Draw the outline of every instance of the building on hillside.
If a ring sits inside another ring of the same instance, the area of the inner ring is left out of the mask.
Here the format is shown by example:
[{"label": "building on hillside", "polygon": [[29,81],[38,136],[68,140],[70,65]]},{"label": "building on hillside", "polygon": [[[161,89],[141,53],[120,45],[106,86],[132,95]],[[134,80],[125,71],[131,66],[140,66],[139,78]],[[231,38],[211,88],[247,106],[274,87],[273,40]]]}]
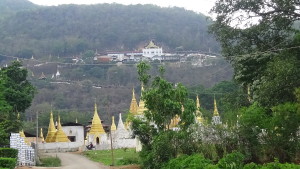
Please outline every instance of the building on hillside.
[{"label": "building on hillside", "polygon": [[146,45],[142,51],[143,55],[144,56],[151,59],[155,56],[160,57],[163,55],[163,51],[162,48],[154,44],[155,43],[151,40],[147,46]]}]

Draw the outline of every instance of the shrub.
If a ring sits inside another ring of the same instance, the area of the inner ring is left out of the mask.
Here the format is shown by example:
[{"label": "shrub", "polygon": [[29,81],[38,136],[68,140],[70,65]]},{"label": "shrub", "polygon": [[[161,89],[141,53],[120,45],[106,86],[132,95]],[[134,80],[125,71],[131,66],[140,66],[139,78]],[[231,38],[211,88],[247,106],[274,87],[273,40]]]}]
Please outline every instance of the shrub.
[{"label": "shrub", "polygon": [[[197,154],[189,156],[185,155],[184,155],[174,159],[170,160],[164,167],[164,169],[180,169],[184,168],[197,169],[201,169],[205,168],[212,163],[210,160],[204,158],[203,155]],[[213,169],[212,167],[211,169]]]},{"label": "shrub", "polygon": [[277,161],[271,163],[265,164],[260,168],[263,169],[300,169],[300,165],[295,164],[283,163],[285,164],[280,163]]},{"label": "shrub", "polygon": [[262,167],[258,165],[252,162],[252,163],[247,164],[242,168],[245,169],[259,169]]},{"label": "shrub", "polygon": [[57,167],[61,166],[61,160],[57,157],[45,157],[47,158],[42,158],[41,157],[39,166],[50,167]]},{"label": "shrub", "polygon": [[2,158],[1,156],[0,161],[0,167],[12,169],[14,169],[16,165],[17,160],[15,159],[17,158]]},{"label": "shrub", "polygon": [[238,169],[243,168],[244,163],[243,162],[245,157],[244,156],[244,155],[238,152],[234,152],[229,154],[228,154],[219,161],[217,165],[218,165],[219,168],[226,169]]},{"label": "shrub", "polygon": [[17,158],[18,152],[18,150],[17,149],[9,148],[0,148],[0,157],[15,158]]},{"label": "shrub", "polygon": [[243,169],[300,169],[300,165],[294,164],[285,163],[283,164],[278,162],[278,161],[274,161],[276,162],[269,163],[262,165],[260,165],[253,163],[246,164]]},{"label": "shrub", "polygon": [[126,157],[122,159],[117,162],[118,165],[124,165],[135,164],[139,164],[140,163],[138,158],[136,157]]}]

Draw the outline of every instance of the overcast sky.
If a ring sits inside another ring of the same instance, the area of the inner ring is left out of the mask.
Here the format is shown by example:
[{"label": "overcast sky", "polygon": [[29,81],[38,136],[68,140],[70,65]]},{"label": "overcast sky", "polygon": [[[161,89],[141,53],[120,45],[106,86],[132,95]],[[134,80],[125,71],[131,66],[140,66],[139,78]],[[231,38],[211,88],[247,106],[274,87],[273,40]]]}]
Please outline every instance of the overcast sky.
[{"label": "overcast sky", "polygon": [[128,5],[131,4],[153,4],[164,7],[171,7],[175,6],[180,7],[184,7],[185,9],[192,10],[196,12],[200,12],[206,15],[208,15],[209,10],[213,7],[215,0],[28,0],[36,4],[41,5],[46,5],[50,6],[50,5],[71,4],[88,4],[107,3],[111,3],[115,2],[116,3]]}]

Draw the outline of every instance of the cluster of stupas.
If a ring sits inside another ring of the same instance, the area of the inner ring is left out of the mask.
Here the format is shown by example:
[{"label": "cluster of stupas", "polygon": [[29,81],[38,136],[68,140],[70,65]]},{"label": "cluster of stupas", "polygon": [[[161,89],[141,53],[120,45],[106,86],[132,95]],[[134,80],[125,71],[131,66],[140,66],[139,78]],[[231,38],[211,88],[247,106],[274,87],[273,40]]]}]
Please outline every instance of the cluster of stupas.
[{"label": "cluster of stupas", "polygon": [[[48,143],[55,142],[69,142],[69,140],[67,136],[63,130],[61,124],[60,120],[60,116],[58,116],[58,121],[57,130],[55,127],[53,119],[53,113],[51,109],[50,116],[50,120],[49,124],[48,131],[45,141]],[[42,130],[41,133],[42,135]]]},{"label": "cluster of stupas", "polygon": [[[100,117],[97,110],[97,105],[95,102],[94,108],[94,112],[91,124],[86,131],[86,135],[84,143],[87,145],[91,143],[100,149],[109,149],[111,142],[111,138],[115,148],[135,148],[140,145],[139,141],[137,139],[133,139],[131,135],[130,123],[127,119],[124,125],[121,114],[120,112],[119,116],[119,120],[118,125],[116,125],[114,116],[112,116],[112,122],[110,128],[111,133],[107,134],[103,125]],[[58,119],[57,130],[55,127],[53,119],[53,114],[51,110],[50,115],[50,119],[48,131],[46,139],[44,141],[45,143],[60,142],[70,142],[67,135],[62,128],[60,121],[60,117],[58,115]],[[147,109],[145,106],[145,102],[141,99],[139,102],[136,100],[134,88],[132,91],[132,99],[130,105],[129,111],[133,116],[143,118],[144,113]],[[204,119],[200,110],[200,102],[197,94],[196,101],[196,105],[197,109],[195,113],[195,117],[196,123],[203,124],[205,123],[205,119]],[[216,100],[214,98],[214,109],[212,121],[212,124],[221,124],[220,116],[218,112]],[[171,121],[167,128],[174,130],[178,130],[179,129],[178,125],[180,121],[180,116],[176,115]],[[39,138],[43,141],[42,130]],[[142,99],[142,93],[144,89],[142,85],[141,90],[141,97]],[[184,111],[184,107],[182,105],[182,111]]]}]

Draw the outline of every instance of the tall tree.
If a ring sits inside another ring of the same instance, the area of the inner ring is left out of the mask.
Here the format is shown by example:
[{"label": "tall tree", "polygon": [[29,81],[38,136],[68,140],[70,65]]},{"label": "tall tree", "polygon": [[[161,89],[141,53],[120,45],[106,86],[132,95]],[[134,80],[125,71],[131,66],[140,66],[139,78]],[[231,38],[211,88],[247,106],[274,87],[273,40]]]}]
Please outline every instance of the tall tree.
[{"label": "tall tree", "polygon": [[12,64],[7,67],[2,68],[1,73],[1,79],[4,83],[4,90],[2,91],[6,101],[12,108],[13,106],[13,112],[24,112],[26,108],[28,108],[31,104],[31,102],[34,96],[35,90],[35,89],[27,79],[27,70],[23,68],[21,62],[15,61],[16,62],[12,62]]},{"label": "tall tree", "polygon": [[[150,76],[147,71],[150,70],[150,66],[144,62],[143,62],[138,65],[138,72],[140,81],[147,86],[145,91],[142,94],[142,98],[145,102],[146,111],[144,111],[144,117],[142,120],[138,118],[134,119],[132,126],[134,135],[138,136],[143,144],[143,148],[141,154],[140,154],[143,160],[144,167],[149,168],[161,168],[162,164],[181,153],[191,154],[194,150],[190,135],[191,130],[187,130],[190,125],[195,122],[194,115],[196,109],[194,101],[190,99],[188,99],[187,90],[183,85],[179,84],[176,86],[163,78],[164,69],[161,66],[160,70],[160,76],[156,76],[151,82],[151,86],[146,84],[150,81]],[[178,125],[179,131],[173,131],[168,127],[171,122],[171,119],[177,118],[180,117],[180,121]],[[184,111],[182,111],[182,106],[184,106]]]},{"label": "tall tree", "polygon": [[[299,70],[300,57],[297,55],[299,48],[297,43],[298,31],[294,29],[293,25],[295,21],[299,19],[299,2],[286,0],[279,1],[275,0],[266,1],[262,0],[242,1],[227,0],[229,1],[218,0],[215,5],[212,11],[217,14],[216,21],[209,29],[221,43],[223,55],[231,62],[235,70],[235,79],[245,86],[251,86],[254,100],[259,101],[262,105],[270,107],[286,101],[296,101],[293,92],[294,88],[299,86],[300,84],[294,81],[297,75],[291,78],[291,72],[297,73]],[[283,84],[275,88],[287,91],[287,97],[276,96],[275,91],[270,90],[261,92],[262,88],[267,90],[273,86],[271,84],[266,87],[262,86],[265,79],[273,85],[278,81],[286,81],[285,76],[290,77],[289,85]],[[288,61],[290,65],[278,78],[273,78],[278,74],[276,69],[272,69],[274,60],[279,64]],[[272,99],[266,102],[258,99],[265,96]]]}]

